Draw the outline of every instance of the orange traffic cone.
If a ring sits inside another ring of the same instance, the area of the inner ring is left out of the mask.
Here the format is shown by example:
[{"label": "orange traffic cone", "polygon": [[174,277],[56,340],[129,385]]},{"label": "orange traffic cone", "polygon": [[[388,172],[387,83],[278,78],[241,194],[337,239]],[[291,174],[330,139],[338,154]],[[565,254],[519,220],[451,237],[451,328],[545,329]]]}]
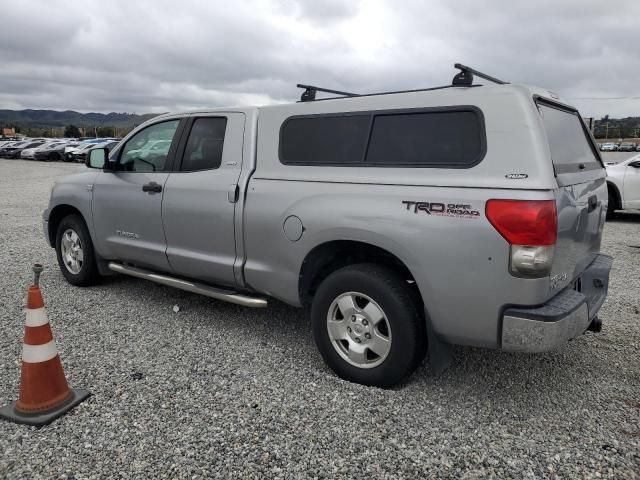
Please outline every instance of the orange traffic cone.
[{"label": "orange traffic cone", "polygon": [[85,390],[73,390],[69,389],[48,320],[39,286],[39,277],[43,267],[36,263],[33,268],[35,275],[34,284],[28,288],[25,334],[23,346],[20,392],[18,401],[0,408],[0,417],[13,422],[37,426],[46,425],[70,410],[91,394]]}]

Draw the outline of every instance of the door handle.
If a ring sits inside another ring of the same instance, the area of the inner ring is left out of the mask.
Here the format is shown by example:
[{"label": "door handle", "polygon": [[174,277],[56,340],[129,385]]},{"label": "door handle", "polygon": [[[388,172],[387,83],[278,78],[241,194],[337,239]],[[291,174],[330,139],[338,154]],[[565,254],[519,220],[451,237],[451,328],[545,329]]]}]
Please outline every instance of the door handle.
[{"label": "door handle", "polygon": [[594,211],[598,204],[597,196],[595,195],[593,195],[588,198],[588,212]]},{"label": "door handle", "polygon": [[152,182],[145,184],[141,187],[143,192],[154,193],[160,193],[162,190],[162,186],[159,184],[155,182]]}]

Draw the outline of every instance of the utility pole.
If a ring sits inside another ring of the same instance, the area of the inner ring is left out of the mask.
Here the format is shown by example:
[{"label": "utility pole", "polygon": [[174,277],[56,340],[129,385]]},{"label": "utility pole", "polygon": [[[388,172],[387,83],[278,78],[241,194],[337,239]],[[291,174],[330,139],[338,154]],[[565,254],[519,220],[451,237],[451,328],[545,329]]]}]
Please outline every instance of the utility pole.
[{"label": "utility pole", "polygon": [[606,126],[606,130],[605,139],[608,139],[608,134],[609,124],[608,122],[604,125]]}]

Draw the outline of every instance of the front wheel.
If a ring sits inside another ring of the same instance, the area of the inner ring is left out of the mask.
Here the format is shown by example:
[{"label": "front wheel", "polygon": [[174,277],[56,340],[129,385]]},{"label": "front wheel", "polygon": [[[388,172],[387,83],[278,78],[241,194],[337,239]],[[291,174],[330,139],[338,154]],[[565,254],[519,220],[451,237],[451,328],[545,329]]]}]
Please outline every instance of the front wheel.
[{"label": "front wheel", "polygon": [[342,378],[362,384],[383,387],[390,387],[400,382],[416,368],[426,352],[426,338],[425,323],[410,286],[405,279],[392,269],[372,264],[357,264],[340,269],[328,276],[321,284],[313,299],[311,316],[315,342],[326,363]]},{"label": "front wheel", "polygon": [[68,282],[76,286],[89,286],[95,284],[99,279],[99,275],[95,259],[94,250],[90,235],[86,225],[83,219],[80,215],[70,215],[62,219],[58,226],[56,236],[56,252],[59,266],[62,273]]}]

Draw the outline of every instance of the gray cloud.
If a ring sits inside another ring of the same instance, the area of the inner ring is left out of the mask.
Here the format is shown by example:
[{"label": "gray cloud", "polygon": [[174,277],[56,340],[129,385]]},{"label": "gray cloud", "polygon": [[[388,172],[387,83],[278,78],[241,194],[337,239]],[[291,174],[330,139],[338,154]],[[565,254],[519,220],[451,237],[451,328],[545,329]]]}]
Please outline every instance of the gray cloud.
[{"label": "gray cloud", "polygon": [[361,92],[431,86],[448,83],[455,72],[451,65],[458,60],[506,80],[550,88],[569,99],[587,115],[640,115],[640,100],[589,100],[585,98],[638,96],[637,79],[640,73],[640,56],[636,43],[640,3],[634,0],[620,1],[614,10],[604,2],[578,0],[523,2],[481,1],[454,2],[446,1],[318,0],[314,1],[258,0],[239,2],[176,0],[88,2],[65,0],[23,0],[6,5],[2,13],[0,36],[0,108],[44,108],[104,111],[154,112],[225,105],[256,104],[297,100],[296,82],[312,83]]}]

